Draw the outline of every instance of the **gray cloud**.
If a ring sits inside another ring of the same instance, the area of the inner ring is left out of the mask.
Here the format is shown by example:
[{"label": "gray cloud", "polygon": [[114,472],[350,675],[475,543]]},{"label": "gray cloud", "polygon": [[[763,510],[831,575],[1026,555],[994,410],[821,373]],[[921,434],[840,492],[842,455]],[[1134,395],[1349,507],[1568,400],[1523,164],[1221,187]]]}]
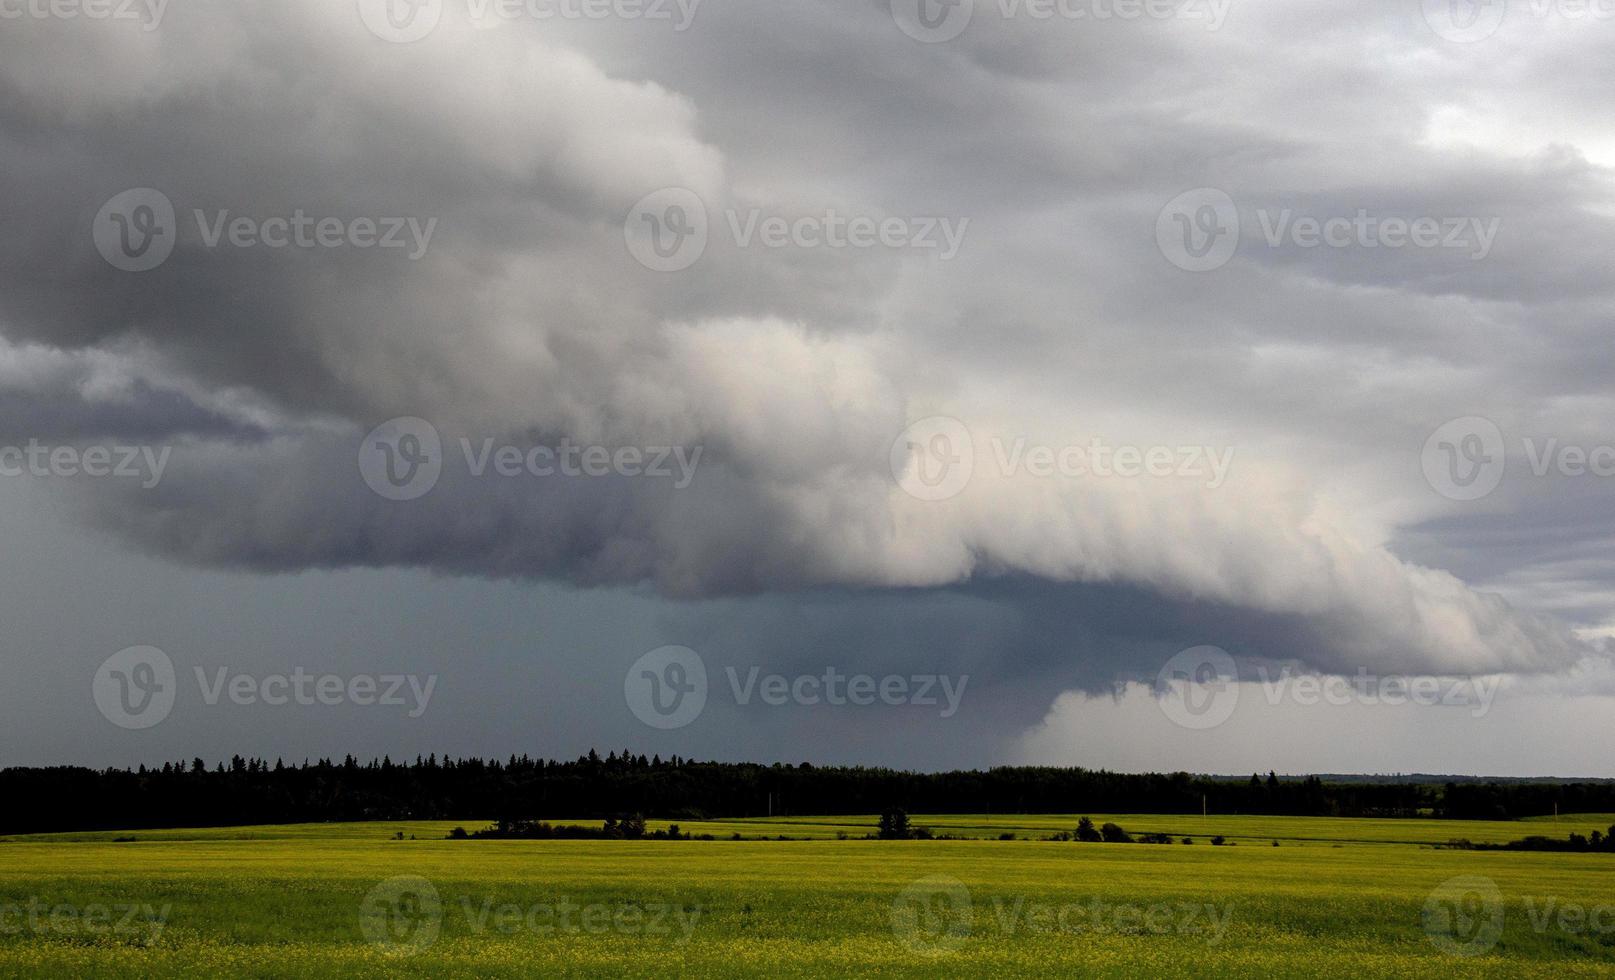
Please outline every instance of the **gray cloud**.
[{"label": "gray cloud", "polygon": [[[176,4],[156,31],[85,22],[16,23],[0,35],[0,192],[15,204],[0,242],[0,332],[20,346],[0,348],[0,399],[8,438],[128,435],[183,443],[159,488],[75,482],[64,490],[87,522],[167,559],[263,572],[408,566],[456,575],[653,587],[679,600],[758,595],[750,637],[785,628],[802,596],[828,591],[870,647],[936,601],[973,641],[953,656],[1002,670],[1001,714],[1019,725],[1045,683],[1092,689],[1202,641],[1331,669],[1564,670],[1591,649],[1570,630],[1609,623],[1603,553],[1548,547],[1556,536],[1602,531],[1598,483],[1517,479],[1478,505],[1444,501],[1419,476],[1424,438],[1446,419],[1479,413],[1516,432],[1595,438],[1608,431],[1609,177],[1615,158],[1586,89],[1564,84],[1565,64],[1607,75],[1595,36],[1521,20],[1494,45],[1454,46],[1427,29],[1415,4],[1237,4],[1221,31],[1193,22],[1042,23],[1001,17],[989,2],[954,43],[915,44],[875,2],[703,6],[687,33],[639,22],[540,22],[476,30],[451,11],[434,35],[407,46],[377,40],[347,3]],[[450,465],[430,496],[400,504],[369,491],[354,466],[362,433],[397,415],[430,419],[457,455],[457,440],[701,447],[702,465],[689,488],[638,478],[489,480]],[[910,251],[739,248],[726,227],[728,211],[803,216],[833,208],[848,216],[946,216],[971,222],[957,259]],[[1216,447],[1235,453],[1230,480],[1215,489],[1179,480],[1067,479],[989,472],[993,439],[1039,443]],[[1482,262],[1452,251],[1268,247],[1256,213],[1496,219],[1497,243]],[[437,222],[420,259],[387,250],[208,247],[193,210],[264,218],[295,213]],[[1185,274],[1156,250],[1156,216],[1166,201],[1194,186],[1224,189],[1243,210],[1240,253],[1213,274]],[[624,250],[622,222],[636,200],[670,185],[698,193],[713,219],[708,253],[682,274],[647,271]],[[888,451],[910,421],[957,416],[977,440],[977,478],[954,501],[915,501],[893,484]],[[96,253],[90,227],[102,202],[131,186],[162,189],[180,214],[175,254],[150,273],[115,271]],[[128,379],[109,397],[83,383],[87,363]]]}]

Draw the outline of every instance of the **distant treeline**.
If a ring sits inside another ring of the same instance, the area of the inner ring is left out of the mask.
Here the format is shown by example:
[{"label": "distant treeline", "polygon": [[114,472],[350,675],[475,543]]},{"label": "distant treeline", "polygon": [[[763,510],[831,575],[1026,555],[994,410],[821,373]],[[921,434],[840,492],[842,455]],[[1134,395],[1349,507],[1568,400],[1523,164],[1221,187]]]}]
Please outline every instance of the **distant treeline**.
[{"label": "distant treeline", "polygon": [[1608,834],[1595,830],[1588,836],[1572,832],[1564,840],[1536,835],[1502,844],[1484,843],[1474,843],[1467,839],[1457,839],[1447,842],[1446,847],[1465,850],[1495,850],[1594,853],[1615,853],[1615,825],[1611,825]]},{"label": "distant treeline", "polygon": [[774,815],[875,814],[897,806],[914,813],[1199,813],[1204,805],[1212,813],[1361,816],[1424,816],[1501,819],[1564,812],[1615,812],[1615,783],[1509,782],[1479,783],[1334,782],[1312,777],[1303,779],[1210,777],[1185,774],[1124,774],[1075,768],[1001,768],[940,773],[916,773],[874,768],[718,763],[613,752],[603,759],[594,752],[570,763],[515,756],[506,761],[425,758],[409,763],[323,760],[292,765],[238,757],[210,768],[200,759],[131,771],[64,768],[0,769],[0,833],[398,819],[584,819],[634,813],[671,820]]}]

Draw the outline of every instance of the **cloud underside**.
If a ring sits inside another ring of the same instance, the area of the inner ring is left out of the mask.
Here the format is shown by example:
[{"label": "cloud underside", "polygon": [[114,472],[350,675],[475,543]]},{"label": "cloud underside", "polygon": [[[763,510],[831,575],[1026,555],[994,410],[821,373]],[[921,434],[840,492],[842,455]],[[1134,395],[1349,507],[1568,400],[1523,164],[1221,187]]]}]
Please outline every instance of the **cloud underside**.
[{"label": "cloud underside", "polygon": [[[479,30],[450,17],[429,39],[393,46],[368,35],[350,4],[299,2],[174,6],[158,31],[88,23],[23,24],[0,34],[0,193],[14,203],[0,247],[0,441],[138,439],[177,447],[158,488],[80,481],[67,488],[84,519],[152,552],[193,563],[265,570],[414,566],[456,575],[558,579],[588,586],[648,583],[677,599],[818,591],[905,603],[911,590],[992,595],[1023,611],[1125,591],[1139,621],[1206,609],[1182,637],[1334,670],[1550,671],[1589,652],[1570,630],[1606,618],[1603,572],[1577,565],[1579,603],[1567,623],[1483,588],[1522,575],[1546,592],[1563,560],[1425,532],[1443,521],[1528,520],[1517,486],[1466,512],[1430,492],[1418,470],[1424,436],[1449,417],[1487,413],[1514,431],[1594,432],[1609,410],[1608,279],[1608,172],[1589,97],[1550,70],[1590,41],[1525,25],[1515,74],[1462,86],[1485,66],[1398,13],[1342,9],[1312,27],[1374,41],[1375,65],[1338,46],[1278,44],[1299,26],[1284,4],[1251,4],[1215,35],[1194,24],[1056,25],[984,22],[944,47],[914,44],[877,4],[812,2],[786,12],[706,9],[678,36],[650,23],[519,23]],[[1155,249],[1155,216],[1163,202],[1191,186],[1220,186],[1240,201],[1316,214],[1495,215],[1502,231],[1490,257],[1244,246],[1232,265],[1202,277],[1172,268]],[[729,211],[800,215],[840,213],[970,218],[970,235],[955,260],[918,251],[739,248],[726,226]],[[417,260],[385,250],[207,248],[195,213],[436,218],[432,247]],[[461,441],[702,448],[695,479],[470,477]],[[1205,448],[1233,453],[1228,479],[1040,476],[996,464],[1001,446],[1090,444]],[[370,492],[354,465],[361,433],[397,415],[430,419],[445,436],[445,476],[426,498],[399,504]],[[182,232],[170,261],[146,274],[114,271],[95,251],[88,227],[101,203],[129,187],[159,188],[175,202]],[[712,245],[693,269],[668,275],[635,264],[621,222],[637,200],[663,187],[692,189],[713,211]],[[909,423],[934,414],[963,419],[985,464],[953,500],[919,501],[894,482],[889,453]],[[1025,656],[1109,657],[1048,630],[1009,630]],[[1537,485],[1529,498],[1573,501],[1593,539],[1610,533],[1599,496]],[[1530,98],[1554,101],[1554,120],[1523,112]],[[1119,646],[1149,656],[1166,640]]]}]

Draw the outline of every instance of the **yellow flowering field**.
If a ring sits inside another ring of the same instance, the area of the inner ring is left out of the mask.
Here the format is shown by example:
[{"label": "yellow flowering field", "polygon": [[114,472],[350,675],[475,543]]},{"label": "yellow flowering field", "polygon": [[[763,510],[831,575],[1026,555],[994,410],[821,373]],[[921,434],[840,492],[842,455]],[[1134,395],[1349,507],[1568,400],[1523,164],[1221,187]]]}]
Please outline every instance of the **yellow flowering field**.
[{"label": "yellow flowering field", "polygon": [[[687,830],[814,839],[679,841],[451,841],[442,838],[456,823],[356,824],[23,837],[0,841],[0,976],[1012,976],[1036,973],[1089,976],[1615,976],[1615,870],[1608,855],[1461,851],[1429,846],[1455,836],[1494,841],[1600,826],[1599,818],[1570,818],[1551,824],[1279,818],[1106,816],[1134,831],[1191,836],[1193,845],[1089,844],[1036,840],[1075,821],[1059,817],[915,817],[936,832],[983,839],[897,842],[866,840],[872,817],[685,824]],[[1213,834],[1235,846],[1209,846]]]}]

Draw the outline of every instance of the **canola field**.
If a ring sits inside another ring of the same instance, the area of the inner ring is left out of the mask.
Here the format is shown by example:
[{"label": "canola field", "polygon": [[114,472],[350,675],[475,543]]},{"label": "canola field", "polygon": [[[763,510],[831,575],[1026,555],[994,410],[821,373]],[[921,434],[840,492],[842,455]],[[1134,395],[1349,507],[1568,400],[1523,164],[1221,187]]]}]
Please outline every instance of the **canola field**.
[{"label": "canola field", "polygon": [[1610,814],[1517,822],[1092,814],[1135,833],[1171,833],[1193,845],[1088,844],[1037,839],[1075,826],[1076,816],[915,816],[912,822],[962,840],[870,841],[874,816],[685,822],[682,830],[723,838],[709,841],[450,841],[448,830],[478,821],[334,824],[0,838],[0,976],[197,976],[976,976],[1615,976],[1615,858],[1609,855],[1448,850],[1431,846],[1459,836],[1478,842],[1608,829]]}]

